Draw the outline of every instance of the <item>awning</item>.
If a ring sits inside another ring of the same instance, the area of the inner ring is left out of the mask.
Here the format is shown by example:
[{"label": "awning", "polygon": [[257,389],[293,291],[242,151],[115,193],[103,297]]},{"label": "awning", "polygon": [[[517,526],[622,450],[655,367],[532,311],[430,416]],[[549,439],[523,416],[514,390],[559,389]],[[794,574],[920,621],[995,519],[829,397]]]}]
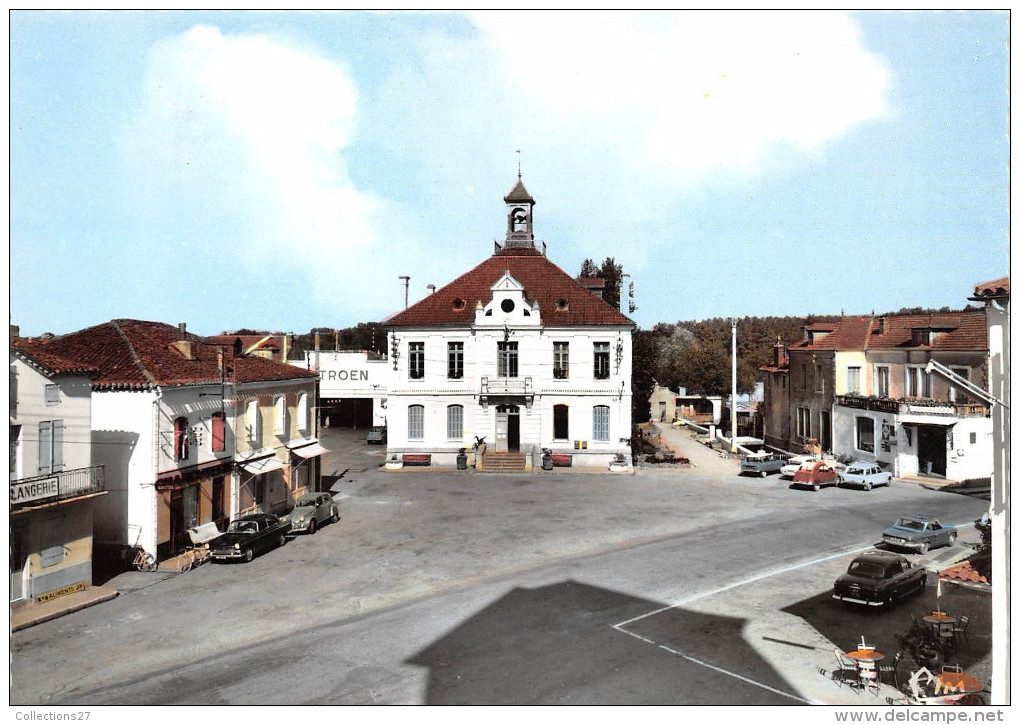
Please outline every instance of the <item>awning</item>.
[{"label": "awning", "polygon": [[321,444],[316,443],[293,449],[293,453],[305,459],[316,457],[329,452],[329,450],[324,448]]},{"label": "awning", "polygon": [[267,457],[241,464],[243,469],[249,473],[256,475],[268,473],[277,470],[283,469],[286,465],[274,457]]}]

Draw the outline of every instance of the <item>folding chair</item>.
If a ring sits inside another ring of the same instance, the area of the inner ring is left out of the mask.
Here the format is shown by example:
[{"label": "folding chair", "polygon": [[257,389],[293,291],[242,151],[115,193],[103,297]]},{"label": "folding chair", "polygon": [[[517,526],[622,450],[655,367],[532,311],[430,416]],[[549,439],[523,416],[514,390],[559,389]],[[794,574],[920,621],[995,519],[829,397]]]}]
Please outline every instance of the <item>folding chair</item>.
[{"label": "folding chair", "polygon": [[954,638],[958,640],[968,641],[969,644],[967,631],[969,626],[970,618],[968,615],[962,615],[953,629]]}]

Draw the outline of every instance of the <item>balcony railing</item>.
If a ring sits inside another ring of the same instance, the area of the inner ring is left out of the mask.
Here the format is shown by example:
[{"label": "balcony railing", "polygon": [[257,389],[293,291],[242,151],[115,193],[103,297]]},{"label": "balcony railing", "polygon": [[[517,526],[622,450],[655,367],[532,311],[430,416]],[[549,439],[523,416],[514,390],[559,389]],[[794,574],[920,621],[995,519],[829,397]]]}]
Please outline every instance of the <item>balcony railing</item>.
[{"label": "balcony railing", "polygon": [[485,396],[492,395],[534,396],[533,386],[531,377],[527,376],[523,378],[491,378],[483,376],[481,379],[481,395]]},{"label": "balcony railing", "polygon": [[836,397],[837,405],[846,407],[892,414],[909,414],[957,417],[984,417],[988,415],[988,407],[982,404],[964,403],[919,399],[894,399],[855,395],[841,395]]},{"label": "balcony railing", "polygon": [[88,494],[99,493],[105,490],[104,466],[93,466],[11,481],[11,510],[15,509],[58,501]]}]

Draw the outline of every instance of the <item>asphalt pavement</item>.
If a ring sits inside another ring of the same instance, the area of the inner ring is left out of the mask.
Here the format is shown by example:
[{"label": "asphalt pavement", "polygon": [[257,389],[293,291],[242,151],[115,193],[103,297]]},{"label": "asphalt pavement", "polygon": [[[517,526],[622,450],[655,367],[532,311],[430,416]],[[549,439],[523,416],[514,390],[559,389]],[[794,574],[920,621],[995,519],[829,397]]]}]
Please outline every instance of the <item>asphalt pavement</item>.
[{"label": "asphalt pavement", "polygon": [[[869,493],[848,490],[796,491],[778,478],[748,479],[735,476],[736,462],[710,454],[722,472],[707,473],[709,464],[641,469],[631,476],[541,470],[519,475],[435,469],[380,470],[384,448],[364,446],[362,432],[326,429],[323,473],[332,476],[342,520],[243,564],[210,564],[184,574],[128,572],[106,583],[122,592],[118,598],[12,634],[12,704],[190,703],[307,704],[429,703],[746,704],[836,702],[851,695],[817,674],[832,659],[831,646],[846,648],[866,634],[888,649],[897,618],[929,605],[922,596],[867,629],[826,598],[832,581],[858,549],[870,546],[892,515],[924,505],[953,523],[969,523],[984,510],[985,502],[898,483]],[[983,667],[990,618],[977,616],[969,669]],[[977,603],[954,605],[978,612]]]}]

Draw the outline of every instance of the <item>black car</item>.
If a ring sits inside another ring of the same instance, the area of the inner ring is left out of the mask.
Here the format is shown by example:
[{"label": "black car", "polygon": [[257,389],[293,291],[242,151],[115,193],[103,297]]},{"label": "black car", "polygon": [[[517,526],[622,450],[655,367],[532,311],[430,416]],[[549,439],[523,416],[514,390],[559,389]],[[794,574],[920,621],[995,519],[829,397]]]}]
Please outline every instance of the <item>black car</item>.
[{"label": "black car", "polygon": [[291,528],[290,521],[282,521],[273,514],[258,513],[239,517],[230,523],[225,533],[209,542],[209,555],[215,561],[225,561],[241,559],[249,563],[256,554],[286,543],[287,535]]},{"label": "black car", "polygon": [[832,598],[846,602],[876,607],[890,604],[895,600],[921,592],[925,589],[927,581],[927,573],[924,565],[914,565],[903,556],[889,552],[872,551],[854,558],[846,573],[837,579],[834,585]]}]

